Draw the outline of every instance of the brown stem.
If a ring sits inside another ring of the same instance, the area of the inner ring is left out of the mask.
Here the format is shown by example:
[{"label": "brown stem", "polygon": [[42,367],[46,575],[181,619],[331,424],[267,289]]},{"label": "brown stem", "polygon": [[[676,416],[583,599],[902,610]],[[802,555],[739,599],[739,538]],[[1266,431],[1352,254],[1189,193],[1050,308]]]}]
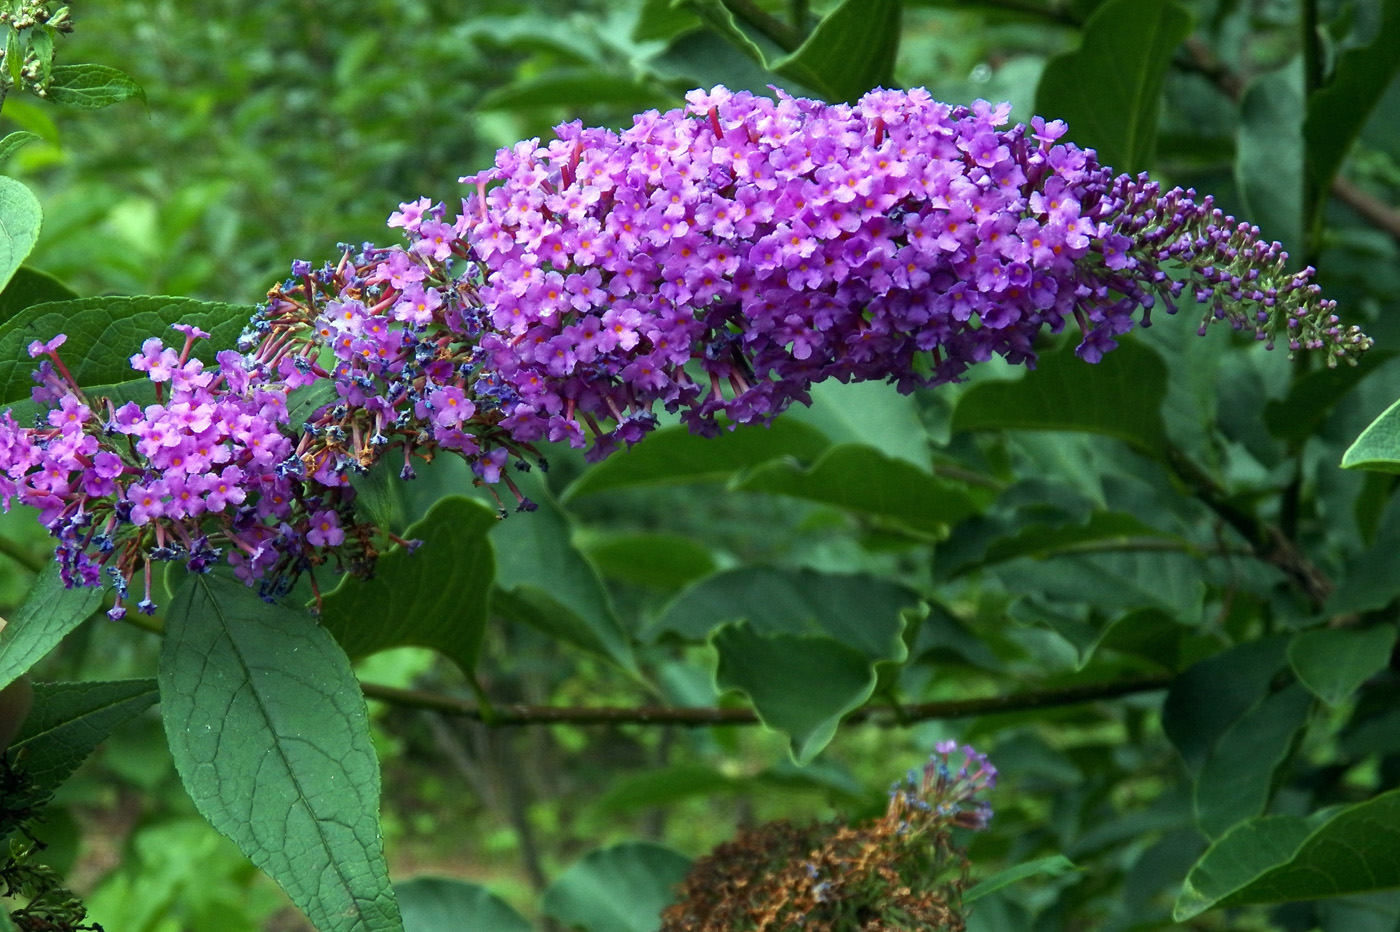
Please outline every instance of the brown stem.
[{"label": "brown stem", "polygon": [[[843,721],[848,724],[868,722],[885,726],[937,719],[953,719],[1085,703],[1164,689],[1172,682],[1172,674],[1152,674],[1127,679],[973,699],[927,702],[902,706],[897,717],[890,709],[871,705],[851,712]],[[560,724],[583,725],[609,725],[632,724],[695,727],[729,725],[754,725],[760,723],[755,710],[742,708],[580,707],[493,705],[493,724],[515,726]],[[443,714],[482,720],[482,709],[474,702],[434,693],[361,683],[365,697],[403,706],[435,710]]]}]

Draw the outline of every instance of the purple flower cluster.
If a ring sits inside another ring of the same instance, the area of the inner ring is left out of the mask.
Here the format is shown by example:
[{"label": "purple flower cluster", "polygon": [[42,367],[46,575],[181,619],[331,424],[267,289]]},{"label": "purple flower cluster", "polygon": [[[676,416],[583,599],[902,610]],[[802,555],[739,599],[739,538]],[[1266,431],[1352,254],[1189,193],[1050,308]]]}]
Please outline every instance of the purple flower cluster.
[{"label": "purple flower cluster", "polygon": [[[1064,124],[1040,120],[1004,128],[1009,106],[941,104],[921,90],[872,92],[855,105],[830,105],[777,93],[777,100],[717,89],[690,93],[687,109],[642,114],[622,133],[565,124],[547,144],[532,139],[498,152],[495,167],[461,180],[471,187],[456,216],[425,198],[402,206],[388,221],[407,238],[404,246],[347,248],[335,264],[297,262],[214,372],[188,355],[200,333],[188,327],[182,352],[151,338],[131,360],[157,387],[156,405],[90,403],[57,356],[58,340],[30,347],[41,363],[35,399],[51,406],[46,423],[30,430],[0,419],[0,493],[39,507],[70,582],[96,585],[106,564],[123,600],[132,574],[154,560],[183,558],[192,570],[206,570],[225,548],[241,576],[275,596],[297,573],[330,559],[358,574],[372,567],[374,529],[354,519],[352,476],[389,457],[404,480],[415,477],[414,462],[448,451],[468,460],[480,485],[504,485],[530,510],[504,467],[539,462],[538,442],[566,442],[598,459],[645,436],[665,409],[705,436],[728,424],[770,420],[822,379],[890,381],[902,392],[960,379],[970,365],[996,356],[1033,366],[1037,336],[1076,322],[1080,357],[1094,363],[1162,299],[1171,313],[1187,288],[1206,314],[1298,348],[1325,348],[1330,364],[1362,353],[1370,342],[1354,328],[1343,330],[1306,271],[1289,274],[1281,247],[1179,188],[1166,192],[1145,177],[1115,176],[1088,151],[1060,141]],[[298,389],[318,401],[305,423],[289,423],[288,396]]]},{"label": "purple flower cluster", "polygon": [[178,351],[155,336],[146,340],[130,364],[154,385],[155,404],[88,399],[57,353],[66,337],[30,344],[30,356],[44,358],[35,374],[34,400],[49,407],[36,428],[21,428],[8,410],[0,416],[0,495],[7,510],[13,497],[40,510],[40,520],[58,541],[56,552],[65,584],[101,585],[104,567],[117,596],[110,616],[123,618],[134,574],[144,572],[143,593],[136,607],[148,615],[155,611],[151,590],[153,561],[181,560],[193,573],[206,571],[227,552],[238,576],[250,583],[267,575],[284,583],[302,569],[324,559],[313,550],[344,542],[341,514],[349,498],[328,489],[317,497],[297,482],[303,471],[288,429],[287,387],[230,349],[217,353],[218,369],[210,370],[189,354],[195,342],[210,335],[194,326],[174,325],[185,337]]},{"label": "purple flower cluster", "polygon": [[981,830],[989,824],[994,810],[982,795],[996,786],[998,772],[985,755],[968,746],[959,749],[955,741],[940,742],[921,770],[911,770],[903,781],[896,782],[890,790],[889,815],[910,828],[926,828],[931,823]]}]

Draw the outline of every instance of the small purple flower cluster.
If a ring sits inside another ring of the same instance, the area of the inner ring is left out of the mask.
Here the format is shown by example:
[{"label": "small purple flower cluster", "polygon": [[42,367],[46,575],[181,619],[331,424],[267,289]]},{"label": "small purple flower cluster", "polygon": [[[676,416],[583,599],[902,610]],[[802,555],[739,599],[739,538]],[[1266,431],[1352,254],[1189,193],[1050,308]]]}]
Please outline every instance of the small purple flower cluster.
[{"label": "small purple flower cluster", "polygon": [[180,559],[191,572],[206,572],[227,552],[237,575],[250,583],[265,576],[280,581],[264,589],[271,598],[300,570],[324,559],[313,548],[342,544],[349,497],[330,489],[310,495],[298,481],[303,469],[288,432],[287,388],[231,350],[217,353],[218,370],[209,370],[190,354],[195,342],[210,335],[194,326],[174,325],[186,338],[178,350],[151,336],[130,361],[154,386],[155,404],[88,399],[57,353],[66,337],[30,344],[30,355],[44,358],[36,372],[33,399],[49,409],[35,428],[21,429],[8,410],[0,416],[0,495],[7,510],[13,497],[40,510],[40,520],[58,541],[56,553],[66,585],[100,586],[105,568],[117,597],[109,616],[123,618],[134,574],[144,571],[143,593],[137,611],[153,614],[152,563]]},{"label": "small purple flower cluster", "polygon": [[[317,269],[299,260],[213,373],[188,356],[199,332],[187,327],[183,352],[151,338],[131,362],[156,385],[156,405],[90,403],[59,361],[56,341],[30,348],[42,362],[36,399],[51,406],[46,426],[21,430],[7,413],[0,422],[0,492],[41,508],[69,582],[96,585],[106,564],[122,599],[133,573],[153,560],[183,557],[192,570],[207,569],[225,546],[241,576],[275,596],[296,574],[331,557],[357,574],[370,571],[375,529],[354,520],[352,476],[393,454],[402,479],[414,478],[414,462],[447,450],[468,460],[480,485],[506,485],[522,510],[532,509],[503,467],[541,463],[537,442],[567,442],[597,460],[652,430],[661,407],[706,436],[728,423],[767,422],[823,379],[890,381],[902,392],[960,379],[970,365],[995,356],[1033,366],[1037,336],[1075,321],[1082,332],[1078,355],[1094,363],[1162,299],[1171,313],[1184,291],[1206,307],[1203,323],[1223,318],[1260,336],[1352,361],[1371,342],[1354,328],[1343,330],[1306,271],[1287,274],[1282,249],[1188,192],[1109,171],[1089,151],[1058,141],[1066,127],[1039,119],[1003,130],[1009,106],[949,107],[921,91],[874,91],[852,106],[719,89],[687,94],[687,109],[642,114],[622,133],[565,124],[547,145],[533,139],[498,152],[495,167],[461,180],[472,187],[457,216],[423,198],[390,217],[406,246],[343,248],[340,260]],[[289,423],[289,393],[317,399],[305,423]]]},{"label": "small purple flower cluster", "polygon": [[[987,828],[993,813],[990,803],[981,795],[995,787],[998,773],[986,756],[968,745],[959,749],[955,740],[938,743],[922,770],[911,770],[903,781],[895,782],[890,791],[889,815],[899,820],[902,826],[921,828],[931,822],[978,830]],[[954,763],[955,756],[962,759]]]}]

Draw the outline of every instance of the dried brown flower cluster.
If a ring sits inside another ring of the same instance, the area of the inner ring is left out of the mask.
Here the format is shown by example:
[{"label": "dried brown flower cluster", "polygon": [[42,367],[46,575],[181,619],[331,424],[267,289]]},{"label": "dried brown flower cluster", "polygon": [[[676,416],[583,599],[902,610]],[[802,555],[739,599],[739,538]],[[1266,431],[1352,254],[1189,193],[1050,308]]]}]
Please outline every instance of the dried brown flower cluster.
[{"label": "dried brown flower cluster", "polygon": [[995,784],[995,771],[983,756],[966,747],[963,767],[950,769],[947,758],[956,748],[944,744],[924,768],[893,788],[889,808],[880,819],[852,827],[838,820],[801,826],[782,820],[745,831],[697,861],[679,888],[679,901],[663,912],[663,932],[963,932],[961,894],[967,883],[969,864],[965,853],[952,842],[953,827],[982,828],[991,810],[973,795]]}]

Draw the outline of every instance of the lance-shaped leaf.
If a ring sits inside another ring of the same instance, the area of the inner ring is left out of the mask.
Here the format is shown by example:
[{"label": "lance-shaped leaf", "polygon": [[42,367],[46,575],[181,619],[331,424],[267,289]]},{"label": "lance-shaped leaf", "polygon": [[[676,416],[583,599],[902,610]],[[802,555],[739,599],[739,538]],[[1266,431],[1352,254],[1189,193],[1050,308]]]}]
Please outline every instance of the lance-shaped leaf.
[{"label": "lance-shaped leaf", "polygon": [[254,311],[251,307],[176,297],[142,296],[91,298],[40,304],[27,308],[0,326],[0,405],[29,398],[33,382],[31,374],[37,364],[27,354],[27,346],[36,339],[47,341],[60,332],[68,336],[59,353],[79,384],[84,387],[129,382],[134,374],[129,361],[147,338],[158,336],[179,349],[185,337],[169,328],[176,322],[195,324],[211,334],[211,339],[196,342],[192,355],[208,364],[219,349],[232,346]]},{"label": "lance-shaped leaf", "polygon": [[487,621],[490,587],[495,574],[494,556],[487,535],[498,520],[486,506],[459,496],[441,500],[424,519],[409,529],[407,538],[423,542],[413,554],[399,547],[380,557],[372,580],[349,579],[324,600],[322,622],[350,657],[356,659],[386,648],[405,645],[429,646],[451,659],[470,677],[475,666]]},{"label": "lance-shaped leaf", "polygon": [[25,600],[0,630],[0,689],[7,685],[50,651],[62,638],[96,610],[101,601],[101,590],[97,588],[77,587],[66,589],[61,581],[58,563],[51,563],[37,575]]},{"label": "lance-shaped leaf", "polygon": [[281,886],[321,932],[401,932],[402,926],[387,876],[378,819],[379,768],[370,739],[365,702],[343,650],[306,612],[262,602],[253,591],[233,581],[212,575],[189,577],[170,604],[158,673],[166,734],[180,777],[200,813]]},{"label": "lance-shaped leaf", "polygon": [[1047,63],[1037,91],[1036,112],[1067,121],[1074,143],[1096,149],[1102,162],[1124,172],[1137,172],[1150,168],[1157,132],[1160,93],[1173,52],[1192,30],[1192,14],[1174,0],[1110,0],[1099,7],[1085,24],[1081,45],[1077,50],[1056,56]]},{"label": "lance-shaped leaf", "polygon": [[652,843],[629,842],[591,852],[576,862],[553,882],[545,892],[541,904],[543,912],[572,928],[592,932],[653,932],[660,927],[660,912],[673,901],[674,887],[683,880],[690,866],[690,860],[680,853]]},{"label": "lance-shaped leaf", "polygon": [[33,248],[38,237],[42,220],[42,210],[36,197],[30,189],[20,182],[5,176],[0,176],[0,288],[4,287]]},{"label": "lance-shaped leaf", "polygon": [[57,65],[51,70],[47,96],[51,101],[82,109],[99,109],[124,100],[135,98],[145,101],[145,94],[140,85],[119,69],[104,65],[86,64]]},{"label": "lance-shaped leaf", "polygon": [[1192,869],[1175,904],[1174,919],[1182,923],[1210,908],[1316,899],[1400,887],[1400,790],[1392,790],[1363,803],[1323,813],[1307,820],[1291,816],[1264,816],[1238,825],[1209,848]]}]

